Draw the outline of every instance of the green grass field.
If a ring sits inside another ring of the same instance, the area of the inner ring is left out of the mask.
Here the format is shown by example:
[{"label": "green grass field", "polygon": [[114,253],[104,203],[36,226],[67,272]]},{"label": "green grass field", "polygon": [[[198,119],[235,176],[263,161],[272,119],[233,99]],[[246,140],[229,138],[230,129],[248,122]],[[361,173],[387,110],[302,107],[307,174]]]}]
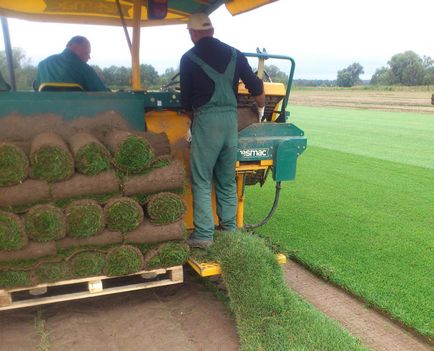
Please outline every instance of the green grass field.
[{"label": "green grass field", "polygon": [[[309,148],[299,160],[296,182],[284,183],[279,209],[269,223],[257,231],[269,237],[292,255],[318,273],[364,299],[369,303],[386,311],[394,318],[415,329],[422,334],[434,337],[434,295],[432,291],[434,232],[434,115],[300,107],[291,107],[294,123],[307,132]],[[256,222],[263,218],[271,206],[274,194],[274,182],[268,181],[264,190],[257,187],[247,188],[246,222]]]}]

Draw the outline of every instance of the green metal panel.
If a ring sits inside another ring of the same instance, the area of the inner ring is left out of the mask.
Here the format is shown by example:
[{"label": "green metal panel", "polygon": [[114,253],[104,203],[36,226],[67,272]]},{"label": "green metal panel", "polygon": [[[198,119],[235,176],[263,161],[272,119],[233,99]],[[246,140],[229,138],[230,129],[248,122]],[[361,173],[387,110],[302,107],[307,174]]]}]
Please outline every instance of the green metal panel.
[{"label": "green metal panel", "polygon": [[305,145],[299,145],[291,140],[286,140],[277,145],[277,151],[274,156],[273,177],[274,181],[281,181],[294,180],[296,173],[296,162],[299,155],[303,152],[306,147]]},{"label": "green metal panel", "polygon": [[5,117],[13,113],[29,116],[46,113],[51,113],[61,116],[66,120],[71,120],[83,117],[93,117],[98,114],[108,111],[114,111],[120,114],[129,124],[132,129],[141,130],[145,130],[144,113],[144,100],[143,93],[129,93],[125,92],[121,93],[99,92],[9,92],[5,93],[0,93],[0,118]]}]

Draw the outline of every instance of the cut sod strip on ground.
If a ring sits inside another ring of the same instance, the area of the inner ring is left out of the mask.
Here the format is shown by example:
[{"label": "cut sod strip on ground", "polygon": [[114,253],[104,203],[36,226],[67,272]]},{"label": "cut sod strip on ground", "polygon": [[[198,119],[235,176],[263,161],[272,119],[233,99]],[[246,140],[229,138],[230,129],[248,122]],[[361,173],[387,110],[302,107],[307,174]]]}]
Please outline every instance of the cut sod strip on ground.
[{"label": "cut sod strip on ground", "polygon": [[185,204],[180,196],[172,193],[165,192],[151,196],[149,200],[146,207],[149,218],[151,223],[156,224],[165,224],[172,223],[180,219],[184,214],[186,210]]},{"label": "cut sod strip on ground", "polygon": [[[308,137],[311,130],[310,146],[298,162],[297,179],[293,182],[284,184],[280,197],[280,205],[270,222],[257,231],[270,238],[298,260],[315,272],[341,286],[423,335],[434,337],[432,310],[434,299],[432,291],[432,249],[434,245],[434,193],[433,188],[434,180],[433,153],[426,150],[434,150],[434,133],[427,134],[427,130],[434,131],[434,120],[431,116],[406,113],[388,113],[360,111],[342,110],[336,114],[329,113],[330,109],[314,109],[297,107],[296,125],[305,130]],[[274,197],[274,183],[268,181],[261,190],[257,187],[248,187],[246,191],[246,223],[257,223],[272,204]],[[410,139],[399,137],[402,133],[406,134],[412,129]],[[309,124],[309,128],[303,127],[303,115]],[[372,157],[362,156],[372,149]],[[380,159],[386,156],[395,162]],[[424,167],[412,165],[416,161]],[[320,111],[328,117],[321,118]],[[346,152],[336,151],[345,147]],[[255,201],[260,196],[261,202]]]},{"label": "cut sod strip on ground", "polygon": [[81,132],[75,134],[70,137],[69,142],[70,147],[75,159],[75,166],[77,171],[85,175],[93,176],[111,168],[111,158],[110,154],[103,144],[100,143],[97,138],[88,133]]},{"label": "cut sod strip on ground", "polygon": [[93,236],[101,232],[105,226],[104,215],[101,206],[94,200],[77,200],[69,204],[65,209],[67,232],[67,236],[78,238],[84,238]]},{"label": "cut sod strip on ground", "polygon": [[302,300],[286,286],[281,269],[277,262],[275,256],[260,238],[241,232],[232,232],[219,235],[210,250],[210,254],[219,260],[222,270],[222,276],[229,294],[231,308],[235,315],[240,341],[241,350],[320,350],[324,351],[349,350],[364,350],[359,341],[350,335],[329,319]]},{"label": "cut sod strip on ground", "polygon": [[28,174],[29,161],[26,155],[21,148],[18,147],[11,144],[5,143],[0,143],[0,187],[14,185],[21,183],[27,176]]},{"label": "cut sod strip on ground", "polygon": [[17,215],[4,211],[0,211],[0,250],[19,250],[27,244],[28,240],[25,234],[24,226],[20,219]]},{"label": "cut sod strip on ground", "polygon": [[66,233],[66,227],[65,218],[62,210],[52,205],[38,205],[31,208],[25,216],[25,227],[27,236],[31,239],[36,241],[43,242],[60,239],[64,237]]},{"label": "cut sod strip on ground", "polygon": [[143,220],[143,210],[139,203],[132,199],[125,197],[116,198],[109,201],[104,208],[105,216],[107,223],[107,228],[114,231],[127,232],[136,229],[140,224]]}]

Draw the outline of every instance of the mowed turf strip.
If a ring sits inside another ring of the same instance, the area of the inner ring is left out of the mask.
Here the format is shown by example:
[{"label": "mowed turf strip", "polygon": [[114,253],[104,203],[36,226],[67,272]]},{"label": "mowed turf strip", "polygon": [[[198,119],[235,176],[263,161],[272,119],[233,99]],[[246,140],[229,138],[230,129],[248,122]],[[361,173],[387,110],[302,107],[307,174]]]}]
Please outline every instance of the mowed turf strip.
[{"label": "mowed turf strip", "polygon": [[[433,318],[434,295],[432,291],[434,232],[434,174],[433,170],[310,146],[299,160],[297,181],[284,183],[279,207],[270,223],[256,231],[268,237],[313,270],[387,312],[394,318],[414,328],[424,335],[434,337]],[[258,186],[246,188],[246,223],[257,222],[267,214],[274,197],[274,182],[268,181],[262,190]]]},{"label": "mowed turf strip", "polygon": [[317,146],[333,150],[365,156],[427,168],[434,169],[434,105],[432,115],[428,114],[387,112],[367,110],[353,110],[330,108],[319,108],[299,106],[290,106],[291,122],[304,130],[308,138],[308,145]]}]

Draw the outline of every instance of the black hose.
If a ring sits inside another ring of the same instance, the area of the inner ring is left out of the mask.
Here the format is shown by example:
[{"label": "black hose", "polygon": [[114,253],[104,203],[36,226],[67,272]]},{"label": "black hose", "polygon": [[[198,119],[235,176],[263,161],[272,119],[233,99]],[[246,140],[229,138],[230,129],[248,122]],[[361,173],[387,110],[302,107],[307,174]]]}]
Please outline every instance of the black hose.
[{"label": "black hose", "polygon": [[266,217],[260,222],[256,224],[245,224],[245,228],[248,229],[254,229],[262,226],[268,222],[274,213],[277,207],[279,199],[281,187],[281,182],[277,180],[276,184],[276,188],[274,202],[272,207],[270,211]]}]

